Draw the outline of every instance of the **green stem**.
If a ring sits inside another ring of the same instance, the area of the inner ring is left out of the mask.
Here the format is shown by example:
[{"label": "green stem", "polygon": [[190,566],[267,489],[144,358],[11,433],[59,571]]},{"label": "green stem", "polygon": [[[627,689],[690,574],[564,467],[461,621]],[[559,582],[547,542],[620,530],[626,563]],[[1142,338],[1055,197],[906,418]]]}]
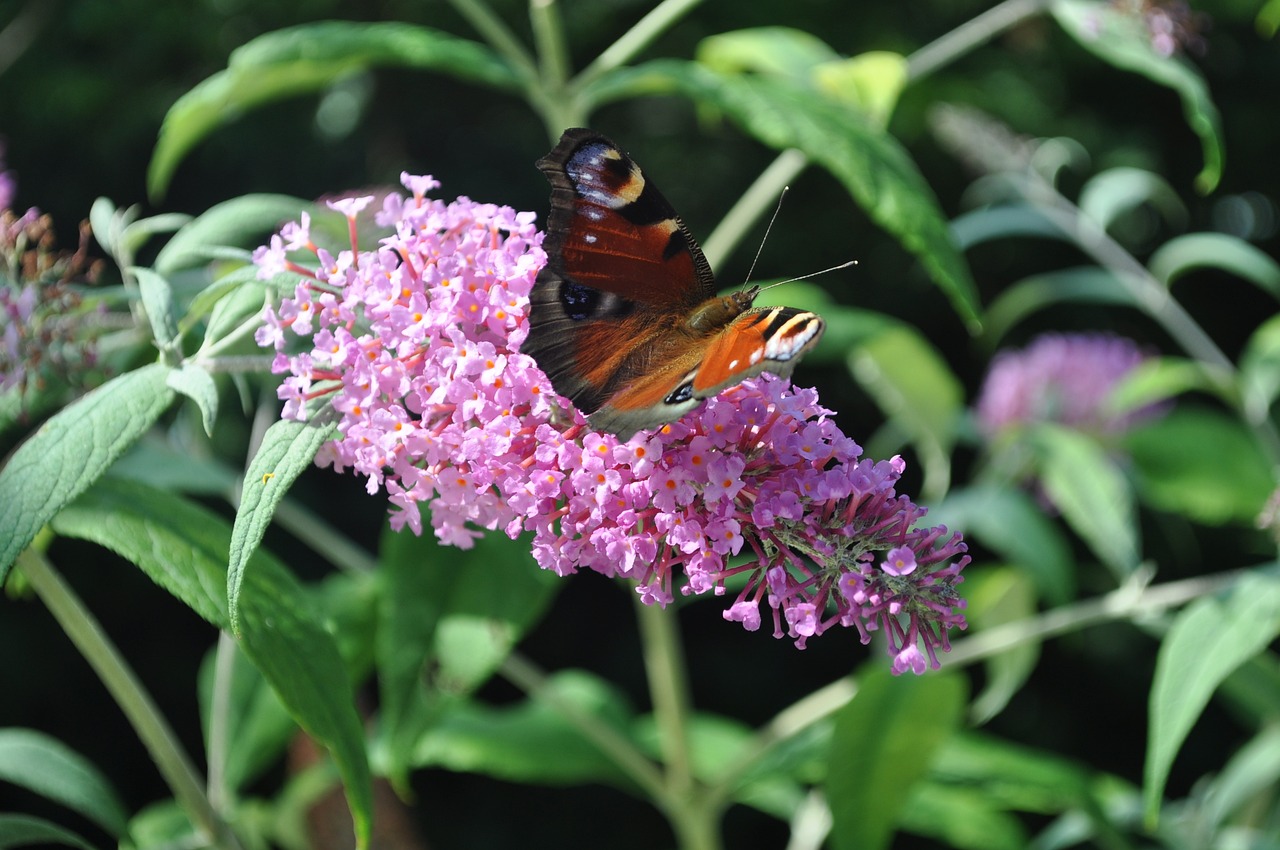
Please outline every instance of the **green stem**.
[{"label": "green stem", "polygon": [[562,20],[556,0],[530,0],[530,18],[543,86],[553,90],[561,90],[569,76],[569,59],[565,40]]},{"label": "green stem", "polygon": [[179,803],[193,822],[215,846],[224,850],[239,850],[240,844],[216,812],[190,759],[183,750],[175,734],[137,677],[91,613],[46,559],[31,548],[18,558],[18,565],[39,597],[106,687],[129,721]]},{"label": "green stem", "polygon": [[703,245],[704,254],[713,268],[717,267],[743,238],[749,229],[775,204],[783,191],[807,166],[810,160],[798,149],[789,149],[782,152],[756,179],[729,211]]},{"label": "green stem", "polygon": [[1042,13],[1050,6],[1051,0],[1005,0],[918,50],[907,57],[907,78],[909,82],[917,80],[950,63],[1024,20]]},{"label": "green stem", "polygon": [[528,81],[536,79],[537,70],[534,60],[521,42],[492,9],[481,0],[448,0],[454,9],[502,56]]},{"label": "green stem", "polygon": [[721,846],[719,831],[720,805],[712,803],[694,776],[689,728],[692,712],[687,673],[683,663],[684,655],[673,611],[645,604],[637,597],[635,601],[645,662],[658,737],[666,769],[664,793],[659,802],[676,832],[678,846],[684,850],[718,850]]},{"label": "green stem", "polygon": [[217,810],[225,810],[231,801],[231,793],[226,784],[226,768],[230,737],[231,694],[237,653],[235,641],[228,633],[220,631],[216,653],[208,732],[207,756],[208,762],[208,795],[211,805]]},{"label": "green stem", "polygon": [[581,85],[608,71],[627,63],[703,0],[665,0],[646,15],[627,32],[602,52],[578,77],[576,82]]}]

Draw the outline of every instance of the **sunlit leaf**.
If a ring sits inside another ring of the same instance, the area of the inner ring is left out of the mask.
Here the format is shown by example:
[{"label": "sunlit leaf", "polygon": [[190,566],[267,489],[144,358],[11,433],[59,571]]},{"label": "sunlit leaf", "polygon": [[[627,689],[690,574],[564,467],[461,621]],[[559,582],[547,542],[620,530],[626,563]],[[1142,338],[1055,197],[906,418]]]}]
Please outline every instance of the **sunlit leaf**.
[{"label": "sunlit leaf", "polygon": [[962,251],[996,239],[1027,237],[1045,238],[1065,241],[1072,238],[1036,207],[1028,204],[1004,203],[994,206],[984,207],[964,213],[951,221],[951,232]]},{"label": "sunlit leaf", "polygon": [[808,82],[814,67],[822,63],[840,60],[839,55],[821,39],[805,31],[783,27],[761,27],[717,33],[700,41],[696,51],[697,61],[719,71],[730,73],[749,71],[785,77],[801,83]]},{"label": "sunlit leaf", "polygon": [[832,97],[854,106],[870,117],[876,124],[882,126],[887,123],[908,80],[907,60],[900,54],[888,51],[869,51],[847,59],[836,59],[820,65],[813,70],[813,78],[819,90]]}]

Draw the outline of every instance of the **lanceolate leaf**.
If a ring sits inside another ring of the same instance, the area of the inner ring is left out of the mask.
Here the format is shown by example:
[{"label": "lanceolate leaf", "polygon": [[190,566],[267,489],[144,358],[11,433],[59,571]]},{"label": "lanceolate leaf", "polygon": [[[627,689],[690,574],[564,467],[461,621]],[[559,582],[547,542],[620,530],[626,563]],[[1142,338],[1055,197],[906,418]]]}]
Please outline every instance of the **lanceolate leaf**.
[{"label": "lanceolate leaf", "polygon": [[127,817],[123,806],[104,776],[87,760],[55,739],[35,730],[16,728],[0,729],[0,780],[19,786],[68,807],[91,820],[112,835],[118,837],[124,834]]},{"label": "lanceolate leaf", "polygon": [[238,632],[238,601],[247,563],[257,549],[277,506],[295,479],[309,466],[320,446],[335,433],[335,428],[326,422],[301,422],[294,420],[280,420],[269,428],[246,473],[231,539],[227,581],[227,596],[232,627]]},{"label": "lanceolate leaf", "polygon": [[373,67],[396,66],[438,71],[498,88],[511,89],[519,84],[516,74],[485,46],[432,29],[400,23],[361,23],[353,21],[325,21],[265,33],[232,52],[227,68],[198,84],[179,99],[165,117],[148,174],[148,191],[153,198],[162,196],[177,165],[188,151],[214,129],[261,105],[290,96],[319,91],[344,76]]},{"label": "lanceolate leaf", "polygon": [[749,75],[721,74],[696,63],[660,60],[608,73],[593,81],[583,95],[595,105],[641,94],[682,93],[697,102],[720,109],[752,136],[775,149],[796,148],[835,175],[869,216],[919,258],[925,269],[951,300],[958,313],[975,328],[978,324],[976,290],[967,266],[953,240],[933,192],[899,143],[856,111],[834,101],[812,89],[787,80]]},{"label": "lanceolate leaf", "polygon": [[39,529],[63,507],[83,492],[140,436],[173,401],[173,391],[165,385],[170,369],[160,364],[152,364],[113,379],[55,415],[15,452],[0,474],[0,585],[13,561],[34,538]]},{"label": "lanceolate leaf", "polygon": [[95,850],[92,844],[66,828],[40,818],[18,814],[0,814],[0,850],[10,848],[44,846],[62,846],[80,848],[80,850]]},{"label": "lanceolate leaf", "polygon": [[1247,659],[1266,648],[1280,633],[1280,577],[1273,571],[1247,576],[1227,593],[1197,600],[1179,615],[1160,647],[1150,699],[1150,720],[1144,787],[1145,814],[1151,823],[1157,816],[1169,770],[1183,742],[1220,683]]}]

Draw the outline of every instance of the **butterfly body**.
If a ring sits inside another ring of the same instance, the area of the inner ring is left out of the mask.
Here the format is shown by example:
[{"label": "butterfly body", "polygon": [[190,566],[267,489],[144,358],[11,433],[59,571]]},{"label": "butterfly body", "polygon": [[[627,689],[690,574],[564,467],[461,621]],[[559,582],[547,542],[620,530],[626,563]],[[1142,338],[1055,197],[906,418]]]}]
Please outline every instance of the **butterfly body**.
[{"label": "butterfly body", "polygon": [[545,243],[548,259],[531,292],[530,331],[522,350],[533,356],[558,391],[586,414],[592,427],[627,439],[637,431],[671,422],[725,388],[765,371],[788,376],[799,358],[819,341],[824,323],[813,313],[786,307],[753,307],[757,286],[719,297],[709,264],[674,209],[624,152],[602,135],[583,129],[571,129],[538,165],[554,187]]}]

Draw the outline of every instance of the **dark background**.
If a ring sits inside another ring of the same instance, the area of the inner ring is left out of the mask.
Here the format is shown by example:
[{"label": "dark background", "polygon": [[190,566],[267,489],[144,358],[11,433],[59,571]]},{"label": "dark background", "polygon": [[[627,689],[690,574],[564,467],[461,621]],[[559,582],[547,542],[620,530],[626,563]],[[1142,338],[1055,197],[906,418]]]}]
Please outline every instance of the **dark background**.
[{"label": "dark background", "polygon": [[[23,14],[35,27],[23,50],[0,51],[0,136],[19,185],[17,208],[34,205],[53,215],[66,241],[99,195],[154,211],[200,212],[215,203],[248,192],[283,192],[306,198],[395,182],[400,171],[432,173],[445,184],[439,192],[545,211],[548,189],[533,163],[552,143],[534,115],[518,100],[436,75],[385,69],[343,84],[358,109],[348,121],[321,123],[315,96],[271,104],[214,133],[184,160],[163,203],[147,203],[144,175],[162,117],[178,96],[225,65],[229,52],[256,35],[298,22],[327,19],[410,21],[473,37],[446,3],[210,0],[183,3],[32,0],[0,3],[0,26]],[[1277,51],[1252,25],[1259,3],[1232,1],[1196,6],[1207,15],[1204,54],[1195,57],[1223,114],[1227,166],[1221,186],[1208,198],[1192,191],[1202,154],[1174,93],[1100,63],[1045,18],[1026,24],[908,89],[890,128],[915,158],[949,216],[960,212],[968,176],[928,133],[924,113],[940,100],[974,105],[1008,122],[1019,134],[1075,138],[1090,152],[1093,170],[1126,163],[1162,173],[1189,206],[1189,230],[1226,229],[1277,253],[1275,222],[1248,233],[1231,224],[1232,196],[1255,191],[1271,201],[1280,196],[1275,158]],[[1154,641],[1130,627],[1110,626],[1050,642],[1030,683],[988,730],[1140,781]],[[757,277],[799,275],[855,256],[860,267],[822,280],[839,301],[892,314],[916,325],[937,345],[973,396],[988,358],[901,246],[871,225],[834,180],[815,168],[798,179],[760,260]],[[131,811],[167,794],[119,711],[37,601],[0,602],[0,726],[31,726],[54,735],[95,762],[116,783]],[[530,789],[475,777],[424,771],[415,782],[425,833],[438,847],[588,846],[605,819],[611,846],[655,847],[669,841],[663,822],[648,806],[611,789]],[[83,544],[59,542],[50,554],[118,642],[194,753],[201,752],[194,688],[196,664],[216,637],[207,625],[127,565]],[[593,122],[629,149],[680,211],[694,233],[704,236],[775,155],[725,124],[705,121],[682,99],[649,99],[608,107]],[[868,658],[853,634],[829,634],[798,656],[792,645],[721,622],[718,601],[707,599],[681,610],[698,706],[757,723]],[[725,30],[777,24],[815,32],[845,56],[877,48],[909,53],[987,8],[986,2],[841,3],[737,1],[705,3],[644,55],[689,57],[700,38]],[[581,666],[600,672],[626,689],[641,707],[647,703],[629,591],[590,574],[568,579],[554,609],[523,648],[546,668]],[[1232,357],[1273,303],[1243,282],[1203,272],[1180,284],[1176,294]],[[384,522],[382,505],[363,496],[363,483],[313,470],[294,492],[372,550]],[[1157,517],[1144,529],[1149,553],[1168,568],[1162,580],[1213,569],[1220,546],[1263,558],[1266,542],[1249,529],[1197,532],[1190,546],[1170,544]],[[1024,241],[981,247],[970,258],[984,303],[1026,274],[1080,261],[1069,249]],[[563,2],[575,63],[584,65],[651,7],[646,2]],[[1185,795],[1195,778],[1217,768],[1246,732],[1212,705],[1176,764],[1169,796]],[[1172,353],[1163,334],[1135,313],[1076,307],[1051,310],[1018,330],[1017,343],[1042,328],[1111,328]],[[817,385],[847,433],[865,440],[883,419],[842,370],[831,367],[799,371],[797,381]],[[783,825],[737,809],[728,820],[729,847],[778,847],[786,841]],[[1125,223],[1139,257],[1174,234],[1152,214]],[[0,787],[0,810],[53,814],[42,802]],[[741,280],[755,251],[751,243],[717,271],[727,283]],[[305,574],[310,553],[285,538],[279,554]],[[505,21],[527,31],[524,3],[496,2]],[[1106,589],[1101,574],[1080,577],[1084,594]],[[497,701],[515,696],[497,683],[485,693]]]}]

